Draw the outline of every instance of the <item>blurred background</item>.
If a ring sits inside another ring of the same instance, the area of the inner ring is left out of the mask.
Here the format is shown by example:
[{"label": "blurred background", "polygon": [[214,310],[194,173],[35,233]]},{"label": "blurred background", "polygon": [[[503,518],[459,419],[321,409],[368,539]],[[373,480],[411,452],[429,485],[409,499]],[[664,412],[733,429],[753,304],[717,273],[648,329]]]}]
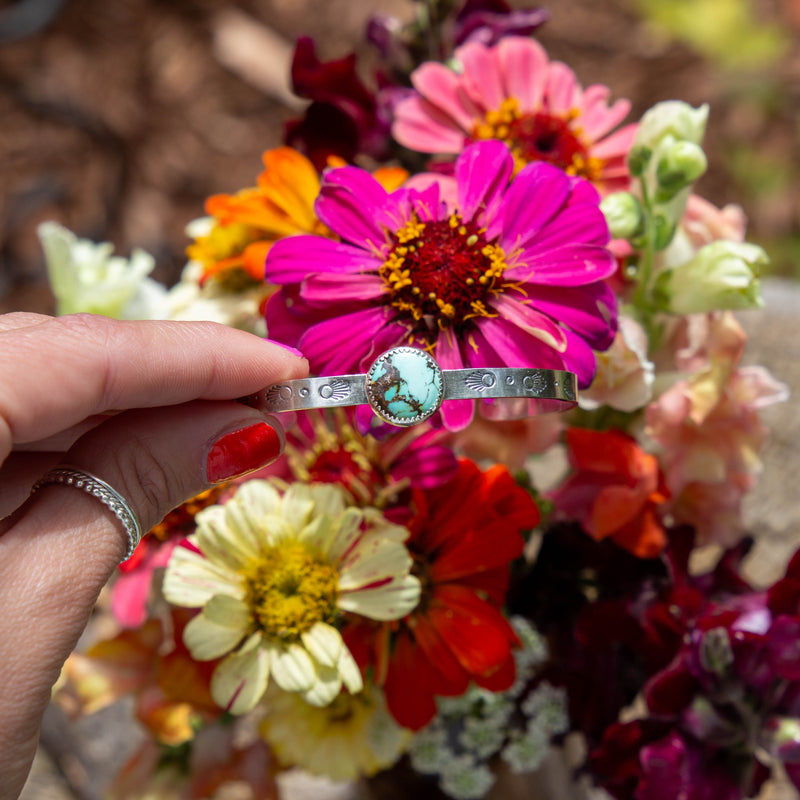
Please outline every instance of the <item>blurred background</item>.
[{"label": "blurred background", "polygon": [[[150,251],[158,261],[154,278],[171,285],[185,262],[185,224],[202,214],[206,196],[252,185],[261,167],[261,151],[281,144],[284,122],[300,114],[304,103],[291,95],[288,66],[297,35],[314,36],[321,59],[340,58],[355,49],[367,85],[372,84],[371,51],[363,36],[368,17],[378,11],[409,19],[415,10],[408,0],[0,0],[0,310],[53,310],[35,227],[42,220],[57,219],[81,236],[110,241],[126,256],[134,245]],[[750,220],[749,237],[769,249],[774,274],[800,277],[800,0],[554,0],[546,6],[551,16],[537,36],[552,56],[570,63],[584,85],[600,81],[633,102],[632,121],[656,101],[678,97],[695,105],[708,102],[712,108],[706,144],[710,166],[697,191],[718,204],[740,202]]]},{"label": "blurred background", "polygon": [[[84,237],[113,242],[118,253],[128,255],[132,247],[143,247],[156,257],[155,279],[171,285],[185,264],[185,224],[202,215],[206,196],[252,185],[262,168],[261,152],[281,144],[284,124],[302,113],[303,103],[291,94],[289,67],[296,36],[311,35],[323,61],[357,51],[364,81],[372,85],[371,51],[363,36],[371,14],[381,11],[407,21],[415,13],[413,0],[0,0],[0,313],[12,310],[53,311],[35,227],[52,218]],[[551,56],[568,62],[584,85],[600,82],[633,102],[631,122],[657,101],[675,98],[712,107],[705,144],[710,166],[696,190],[718,205],[739,202],[750,220],[749,238],[768,248],[775,277],[800,279],[800,0],[553,0],[546,6],[551,18],[536,34]],[[28,800],[97,800],[101,786],[135,741],[125,711],[88,718],[73,726],[51,708],[43,726],[42,747],[24,797]],[[800,450],[800,417],[789,402],[764,415],[774,437],[766,458],[766,475],[750,502],[747,523],[760,538],[750,573],[764,584],[778,576],[800,537],[800,510],[796,503],[797,454]],[[747,315],[750,362],[767,364],[776,376],[800,392],[800,343],[785,335],[796,323],[800,291],[778,280],[767,287],[767,310]]]}]

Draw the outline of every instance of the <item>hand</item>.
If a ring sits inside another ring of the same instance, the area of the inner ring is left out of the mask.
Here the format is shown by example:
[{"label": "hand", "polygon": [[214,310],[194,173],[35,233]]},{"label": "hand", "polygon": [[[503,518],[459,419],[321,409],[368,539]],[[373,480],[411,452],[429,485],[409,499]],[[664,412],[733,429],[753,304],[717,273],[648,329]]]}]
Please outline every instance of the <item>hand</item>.
[{"label": "hand", "polygon": [[283,446],[283,433],[277,421],[231,399],[254,393],[273,382],[305,376],[308,363],[281,347],[254,336],[213,323],[151,321],[123,322],[85,314],[55,318],[34,314],[16,313],[0,316],[0,618],[0,799],[16,798],[25,781],[35,751],[41,718],[60,669],[84,628],[98,594],[124,553],[127,543],[121,523],[107,507],[86,492],[63,485],[46,485],[27,500],[32,485],[48,469],[61,461],[100,477],[126,498],[145,532],[177,505],[217,481],[263,465],[278,456]]}]

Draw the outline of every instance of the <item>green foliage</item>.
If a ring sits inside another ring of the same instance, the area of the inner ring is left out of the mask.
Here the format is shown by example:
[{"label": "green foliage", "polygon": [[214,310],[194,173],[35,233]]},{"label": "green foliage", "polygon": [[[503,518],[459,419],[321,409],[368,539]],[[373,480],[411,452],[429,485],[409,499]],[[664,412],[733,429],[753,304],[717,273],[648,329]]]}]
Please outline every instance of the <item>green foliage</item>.
[{"label": "green foliage", "polygon": [[775,24],[760,21],[753,0],[644,0],[635,0],[640,12],[656,26],[670,35],[687,43],[704,56],[726,68],[755,68],[768,66],[776,61],[784,52],[788,44],[788,39],[784,32]]}]

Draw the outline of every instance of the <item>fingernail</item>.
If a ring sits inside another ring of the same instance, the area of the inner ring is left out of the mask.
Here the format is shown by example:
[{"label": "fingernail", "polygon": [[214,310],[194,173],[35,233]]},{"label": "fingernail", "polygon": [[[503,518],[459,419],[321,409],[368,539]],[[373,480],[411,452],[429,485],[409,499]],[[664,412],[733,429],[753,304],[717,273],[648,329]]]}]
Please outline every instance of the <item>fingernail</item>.
[{"label": "fingernail", "polygon": [[305,358],[304,354],[299,350],[284,343],[270,339],[266,339],[265,341],[278,346],[286,350],[292,354],[296,356],[301,358]]},{"label": "fingernail", "polygon": [[269,425],[263,422],[259,423],[225,434],[212,445],[207,458],[206,474],[209,483],[217,483],[237,477],[267,465],[276,459],[282,453],[282,441],[277,431]]}]

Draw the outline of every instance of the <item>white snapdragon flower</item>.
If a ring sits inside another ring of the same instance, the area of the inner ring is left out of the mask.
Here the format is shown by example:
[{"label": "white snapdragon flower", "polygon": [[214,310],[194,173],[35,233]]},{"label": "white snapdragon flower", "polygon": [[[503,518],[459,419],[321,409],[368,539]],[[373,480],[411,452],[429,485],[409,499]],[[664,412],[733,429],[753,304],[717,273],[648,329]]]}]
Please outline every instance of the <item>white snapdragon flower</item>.
[{"label": "white snapdragon flower", "polygon": [[44,252],[50,285],[57,301],[56,310],[59,315],[82,312],[99,314],[120,319],[142,319],[163,318],[166,314],[166,288],[148,277],[154,267],[154,258],[141,249],[134,249],[129,259],[112,255],[113,245],[109,243],[96,243],[79,237],[61,225],[53,221],[40,224],[37,230]]}]

